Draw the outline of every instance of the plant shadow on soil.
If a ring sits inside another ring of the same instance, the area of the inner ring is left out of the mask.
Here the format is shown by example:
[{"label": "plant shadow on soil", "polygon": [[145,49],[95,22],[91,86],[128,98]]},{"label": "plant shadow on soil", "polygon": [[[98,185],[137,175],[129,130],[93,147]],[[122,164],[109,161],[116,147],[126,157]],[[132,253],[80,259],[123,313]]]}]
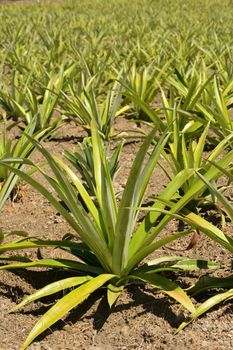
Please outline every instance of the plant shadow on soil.
[{"label": "plant shadow on soil", "polygon": [[[38,341],[41,341],[54,331],[63,329],[67,324],[72,325],[81,320],[85,317],[86,320],[92,320],[93,328],[97,333],[101,330],[111,314],[121,313],[126,310],[132,309],[141,306],[142,310],[136,313],[135,317],[147,314],[153,314],[158,317],[163,319],[169,323],[172,328],[175,328],[183,321],[184,317],[182,313],[178,314],[172,311],[173,302],[164,296],[157,298],[153,295],[151,289],[149,292],[144,285],[132,285],[127,288],[127,292],[131,300],[124,303],[120,303],[114,306],[110,309],[108,305],[106,296],[103,296],[103,291],[97,291],[75,309],[74,308],[64,320],[60,320],[38,337]],[[40,271],[26,271],[21,269],[11,271],[14,275],[19,277],[29,285],[31,294],[32,289],[39,289],[47,284],[63,278],[71,277],[72,273],[68,274],[60,271],[48,270],[50,271],[43,271],[43,275]],[[19,312],[26,315],[31,315],[35,317],[41,317],[53,305],[55,301],[65,295],[63,291],[55,294],[45,297],[29,307],[25,310]],[[13,287],[5,283],[1,284],[3,290],[0,294],[15,303],[19,303],[28,293],[18,286]],[[89,313],[87,311],[93,308],[93,312]],[[98,303],[96,307],[94,305]]]}]

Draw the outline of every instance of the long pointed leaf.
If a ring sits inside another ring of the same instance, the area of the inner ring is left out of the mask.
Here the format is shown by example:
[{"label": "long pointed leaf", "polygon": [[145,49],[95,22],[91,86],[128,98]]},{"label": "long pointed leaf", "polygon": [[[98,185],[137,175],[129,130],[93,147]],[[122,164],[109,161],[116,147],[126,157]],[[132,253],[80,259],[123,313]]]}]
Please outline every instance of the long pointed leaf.
[{"label": "long pointed leaf", "polygon": [[70,260],[66,259],[43,259],[33,262],[29,262],[14,264],[9,264],[0,266],[0,270],[5,270],[19,268],[25,268],[40,267],[61,268],[79,271],[91,273],[96,274],[102,273],[103,271],[102,269],[97,267],[84,264]]},{"label": "long pointed leaf", "polygon": [[17,311],[26,305],[41,298],[54,294],[65,289],[77,286],[85,283],[92,279],[92,277],[88,276],[82,276],[80,277],[72,277],[64,279],[51,283],[40,289],[34,293],[25,298],[25,299],[10,310],[9,313],[12,313]]},{"label": "long pointed leaf", "polygon": [[194,320],[199,317],[218,304],[219,304],[228,299],[233,298],[233,289],[230,289],[229,291],[222,293],[220,293],[210,298],[200,305],[195,311],[192,315],[192,316],[188,318],[180,325],[176,331],[176,333],[180,332],[183,329],[190,323]]},{"label": "long pointed leaf", "polygon": [[102,274],[95,278],[94,278],[88,282],[72,291],[66,295],[61,299],[43,315],[35,325],[24,343],[20,350],[25,350],[34,339],[44,331],[60,319],[75,307],[81,303],[92,293],[99,288],[105,283],[115,277],[115,275],[109,274]]},{"label": "long pointed leaf", "polygon": [[154,274],[153,275],[143,274],[135,274],[134,277],[143,281],[151,284],[160,289],[174,299],[184,306],[185,308],[193,314],[195,312],[195,308],[191,300],[181,287],[180,288],[177,284],[163,276],[158,275]]}]

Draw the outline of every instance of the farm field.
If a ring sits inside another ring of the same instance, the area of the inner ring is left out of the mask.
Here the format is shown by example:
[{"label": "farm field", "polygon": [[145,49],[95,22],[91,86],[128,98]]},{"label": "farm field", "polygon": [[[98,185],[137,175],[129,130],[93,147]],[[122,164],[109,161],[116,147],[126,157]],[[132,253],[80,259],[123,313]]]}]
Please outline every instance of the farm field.
[{"label": "farm field", "polygon": [[233,45],[232,26],[233,2],[228,0],[191,1],[171,0],[114,0],[71,0],[67,1],[0,1],[0,268],[0,328],[1,350],[66,350],[76,349],[99,350],[210,349],[225,350],[233,348],[232,298],[233,294],[232,261],[233,245],[233,187]]}]

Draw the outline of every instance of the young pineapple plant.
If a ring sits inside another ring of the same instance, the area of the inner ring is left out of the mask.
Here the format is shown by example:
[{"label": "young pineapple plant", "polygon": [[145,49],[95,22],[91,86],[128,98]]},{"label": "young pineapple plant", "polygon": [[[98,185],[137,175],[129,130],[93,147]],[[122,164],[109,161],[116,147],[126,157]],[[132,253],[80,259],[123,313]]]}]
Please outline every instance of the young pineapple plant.
[{"label": "young pineapple plant", "polygon": [[[64,268],[68,275],[69,270],[76,271],[77,276],[71,277],[49,284],[25,299],[10,311],[17,311],[27,304],[44,296],[53,294],[61,290],[68,289],[68,293],[58,301],[39,319],[21,348],[23,350],[40,334],[78,305],[97,289],[106,286],[109,306],[113,305],[124,288],[133,282],[148,283],[162,291],[184,306],[192,316],[195,312],[195,307],[185,291],[161,272],[170,271],[194,270],[203,265],[200,261],[174,256],[161,256],[146,263],[142,263],[152,252],[171,242],[192,233],[192,228],[160,237],[161,232],[173,216],[177,215],[192,198],[207,185],[200,178],[193,188],[186,193],[184,197],[175,203],[171,202],[174,195],[187,179],[195,173],[193,169],[185,169],[175,176],[160,196],[160,203],[149,208],[149,212],[139,224],[137,219],[140,212],[144,196],[154,169],[170,135],[165,133],[153,147],[148,157],[148,152],[155,137],[155,129],[147,136],[136,156],[120,201],[117,200],[112,181],[106,153],[96,125],[91,122],[91,133],[95,187],[95,201],[90,195],[78,176],[63,161],[51,155],[39,142],[28,136],[28,138],[47,160],[50,170],[50,174],[29,159],[10,159],[0,163],[43,194],[63,217],[74,231],[78,241],[66,239],[62,240],[41,240],[33,238],[22,239],[9,244],[0,245],[0,250],[2,254],[8,251],[31,248],[52,247],[64,249],[71,254],[71,259],[49,258],[32,261],[4,264],[0,269],[40,267]],[[226,236],[214,226],[191,212],[184,212],[185,220],[228,248],[232,239]],[[22,163],[36,169],[42,174],[54,192],[46,185],[42,184],[31,176],[14,166]],[[232,153],[230,159],[226,156],[221,162],[222,167],[233,159]],[[5,263],[13,260],[12,256],[2,255],[2,259]],[[204,266],[211,268],[220,266],[213,263],[204,262]],[[214,175],[209,171],[206,175],[208,179]],[[164,202],[169,203],[171,210],[164,210],[168,206]],[[18,255],[15,261],[20,261]],[[83,199],[79,200],[78,195]]]},{"label": "young pineapple plant", "polygon": [[154,123],[161,131],[161,132],[165,131],[166,127],[165,123],[159,118],[159,111],[157,97],[157,92],[159,92],[159,88],[163,83],[165,79],[162,78],[171,63],[169,60],[161,69],[156,68],[152,68],[152,63],[151,65],[140,70],[134,65],[131,69],[124,73],[123,78],[120,79],[120,82],[123,88],[125,99],[124,103],[127,107],[126,111],[128,116],[132,117],[137,123],[140,127],[141,122],[145,123],[149,121]]},{"label": "young pineapple plant", "polygon": [[[53,131],[54,131],[54,127],[44,129],[38,132],[35,132],[36,124],[36,117],[31,122],[25,129],[25,133],[21,133],[20,137],[17,140],[13,141],[8,137],[8,129],[5,123],[2,127],[2,131],[0,139],[0,160],[9,159],[22,158],[28,159],[31,155],[35,147],[29,140],[25,134],[29,135],[37,140],[42,140],[50,136]],[[0,209],[2,208],[9,197],[10,197],[13,202],[20,198],[21,196],[20,192],[22,187],[22,180],[13,172],[9,169],[2,165],[0,165]],[[25,165],[21,162],[13,166],[18,169],[23,169]]]},{"label": "young pineapple plant", "polygon": [[65,85],[65,81],[71,74],[75,66],[70,66],[65,69],[62,64],[58,72],[54,71],[49,72],[43,72],[43,77],[39,77],[46,81],[37,83],[38,87],[32,79],[36,79],[33,68],[29,73],[27,73],[26,82],[23,81],[20,73],[16,71],[14,75],[14,80],[12,84],[12,89],[6,93],[0,93],[0,104],[4,110],[8,118],[12,117],[17,120],[22,121],[28,126],[35,117],[37,119],[35,131],[39,131],[47,127],[59,125],[63,117],[54,115],[57,108],[61,90]]},{"label": "young pineapple plant", "polygon": [[[157,72],[155,69],[151,74],[150,70],[152,69],[145,68],[140,71],[139,72],[135,65],[134,64],[129,72],[125,74],[124,85],[126,85],[127,89],[137,96],[146,104],[150,104],[154,99],[157,87],[157,83],[156,78]],[[140,122],[140,121],[144,120],[149,121],[150,119],[147,114],[146,114],[138,103],[135,100],[133,103],[133,108],[134,118]]]},{"label": "young pineapple plant", "polygon": [[[211,137],[211,142],[216,144],[232,133],[233,129],[233,123],[231,115],[232,101],[232,89],[233,83],[232,79],[223,85],[220,74],[220,79],[216,73],[209,74],[208,68],[203,62],[201,72],[192,69],[191,71],[187,73],[187,76],[183,76],[176,71],[176,77],[169,76],[167,80],[170,86],[172,86],[176,101],[179,100],[180,111],[181,110],[192,119],[190,127],[191,129],[203,127],[210,121],[211,126],[214,136]],[[230,143],[230,144],[232,148],[232,143]]]},{"label": "young pineapple plant", "polygon": [[[191,317],[187,317],[180,325],[177,330],[177,332],[183,329],[189,324],[202,315],[207,312],[214,307],[227,301],[233,299],[233,278],[232,273],[226,277],[213,277],[206,275],[202,276],[195,284],[191,286],[188,290],[189,295],[194,297],[201,294],[205,294],[205,301],[200,304],[196,309],[194,313]],[[225,198],[215,191],[215,194],[220,197],[225,205],[228,215],[233,219],[233,209],[231,204]],[[230,172],[223,168],[222,168],[213,161],[213,166],[217,166],[220,171],[228,178],[231,183],[233,182],[232,167]],[[232,247],[232,241],[229,241],[231,249]],[[210,297],[206,299],[206,295],[210,294]],[[210,190],[212,190],[211,186],[207,183]],[[232,249],[228,250],[232,253]]]},{"label": "young pineapple plant", "polygon": [[[180,188],[177,194],[178,198],[180,198],[192,188],[199,179],[203,179],[206,183],[207,187],[188,203],[188,208],[197,213],[204,213],[208,210],[213,209],[219,212],[224,223],[224,218],[227,214],[226,207],[227,199],[224,195],[224,192],[232,187],[231,181],[230,180],[223,184],[219,184],[219,178],[224,174],[220,173],[209,181],[205,179],[205,175],[209,170],[213,168],[213,163],[223,156],[232,141],[233,135],[230,135],[223,140],[209,152],[205,152],[205,148],[206,144],[210,125],[208,124],[200,136],[196,138],[185,132],[180,131],[178,126],[180,117],[175,112],[176,118],[174,121],[173,138],[169,141],[168,146],[165,152],[163,152],[163,156],[170,170],[168,171],[161,163],[161,166],[169,180],[170,180],[184,169],[193,169],[195,172]],[[232,166],[230,163],[225,170],[230,173],[232,172]],[[227,206],[231,206],[229,202]]]},{"label": "young pineapple plant", "polygon": [[10,87],[4,88],[2,87],[0,94],[0,104],[1,108],[5,111],[7,118],[11,118],[17,122],[20,118],[24,118],[24,112],[21,107],[25,105],[26,95],[26,90],[28,87],[31,75],[27,73],[27,77],[16,70],[12,76]]},{"label": "young pineapple plant", "polygon": [[73,119],[78,124],[82,124],[90,135],[90,126],[93,121],[98,127],[101,137],[105,140],[109,140],[114,135],[113,126],[114,119],[122,114],[129,107],[121,107],[122,99],[122,95],[119,91],[119,85],[116,81],[104,98],[99,97],[94,87],[95,81],[99,77],[88,77],[88,80],[85,76],[81,75],[81,87],[79,84],[77,93],[75,86],[69,85],[68,93],[63,93],[64,96],[63,101],[64,114]]}]

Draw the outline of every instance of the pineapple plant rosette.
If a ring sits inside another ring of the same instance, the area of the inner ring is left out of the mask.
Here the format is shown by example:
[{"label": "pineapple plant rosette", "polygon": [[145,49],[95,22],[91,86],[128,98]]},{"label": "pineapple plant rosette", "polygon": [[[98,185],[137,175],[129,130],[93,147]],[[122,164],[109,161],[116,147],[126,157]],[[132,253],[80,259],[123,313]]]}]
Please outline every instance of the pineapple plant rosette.
[{"label": "pineapple plant rosette", "polygon": [[[191,233],[192,227],[176,233],[160,236],[163,229],[172,218],[181,212],[184,219],[191,225],[201,230],[221,244],[233,251],[232,239],[226,236],[218,229],[197,215],[186,211],[182,214],[182,208],[200,191],[207,185],[199,178],[194,187],[176,202],[172,203],[172,198],[185,181],[194,174],[195,169],[184,169],[175,176],[159,196],[160,201],[154,204],[139,224],[138,217],[146,190],[153,171],[170,136],[166,131],[157,143],[151,146],[155,138],[156,130],[152,131],[146,138],[135,158],[120,201],[117,200],[103,143],[94,123],[91,123],[91,136],[93,156],[93,172],[95,199],[90,196],[86,188],[79,178],[67,164],[52,155],[36,140],[28,136],[31,142],[44,156],[52,173],[48,174],[43,168],[28,159],[16,158],[2,161],[1,164],[42,193],[63,217],[74,231],[77,241],[68,239],[58,240],[43,240],[27,237],[8,244],[0,245],[1,260],[5,263],[0,269],[40,267],[46,267],[63,269],[77,273],[76,277],[69,277],[47,285],[33,294],[27,297],[10,312],[17,311],[27,304],[40,298],[67,289],[68,293],[59,300],[38,320],[21,348],[23,350],[40,334],[78,305],[97,289],[106,287],[109,306],[114,304],[122,291],[127,285],[135,282],[148,283],[161,290],[176,301],[183,305],[190,315],[195,314],[195,308],[190,298],[182,288],[164,275],[165,271],[173,271],[194,270],[202,266],[206,268],[217,268],[219,264],[205,262],[178,256],[161,256],[145,263],[143,262],[151,253],[169,243]],[[8,251],[42,247],[54,247],[63,249],[71,254],[71,259],[49,258],[34,261],[16,256],[13,264],[14,257],[3,255]],[[26,164],[43,175],[49,186],[45,186],[34,178],[12,164]],[[219,160],[219,166],[224,167],[232,161],[233,155],[231,151]],[[220,170],[216,167],[205,174],[207,179],[217,176]],[[169,202],[170,209],[166,209]]]}]

